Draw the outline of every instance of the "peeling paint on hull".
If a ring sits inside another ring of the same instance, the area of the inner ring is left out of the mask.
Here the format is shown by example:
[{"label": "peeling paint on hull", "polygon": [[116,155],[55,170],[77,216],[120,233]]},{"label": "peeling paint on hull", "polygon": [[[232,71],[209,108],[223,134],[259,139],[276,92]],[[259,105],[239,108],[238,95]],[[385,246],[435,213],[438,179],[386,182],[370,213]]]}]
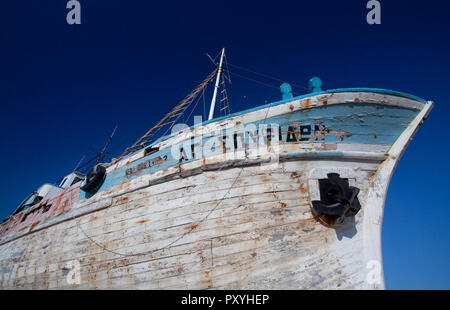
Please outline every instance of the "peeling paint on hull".
[{"label": "peeling paint on hull", "polygon": [[[206,124],[201,128],[204,135],[221,128],[232,128],[269,120],[280,124],[282,137],[278,165],[270,166],[270,152],[262,152],[259,157],[249,158],[244,146],[231,152],[179,162],[174,161],[168,151],[168,147],[188,141],[200,128],[193,128],[159,141],[154,147],[159,147],[159,152],[146,156],[142,150],[109,167],[107,179],[98,192],[90,198],[85,198],[76,184],[54,197],[16,215],[0,226],[0,288],[5,289],[329,289],[384,289],[383,279],[376,283],[368,279],[368,262],[381,262],[381,246],[380,233],[385,195],[393,170],[407,144],[433,105],[392,94],[362,92],[338,92],[291,100],[275,106],[249,112]],[[337,227],[327,227],[318,222],[311,213],[311,201],[318,198],[318,181],[330,172],[336,172],[361,190],[359,197],[362,207],[360,212]],[[74,260],[80,263],[80,284],[70,284],[67,263]],[[300,124],[310,124],[308,140],[301,141]],[[291,127],[299,134],[291,144],[286,142]],[[328,131],[323,128],[312,129],[325,123]]]}]

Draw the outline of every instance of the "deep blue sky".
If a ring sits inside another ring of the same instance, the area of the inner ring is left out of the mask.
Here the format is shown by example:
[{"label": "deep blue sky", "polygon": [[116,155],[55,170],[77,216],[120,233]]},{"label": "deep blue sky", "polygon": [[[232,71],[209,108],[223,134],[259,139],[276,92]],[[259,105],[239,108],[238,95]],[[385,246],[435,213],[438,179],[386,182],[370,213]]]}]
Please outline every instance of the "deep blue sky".
[{"label": "deep blue sky", "polygon": [[[0,124],[2,175],[0,183],[0,217],[4,218],[13,211],[25,196],[45,182],[53,182],[72,170],[83,155],[92,156],[91,148],[100,149],[116,123],[119,127],[110,149],[113,155],[117,155],[141,135],[196,86],[213,68],[205,53],[215,56],[224,45],[227,49],[228,62],[307,86],[309,78],[316,75],[322,78],[325,89],[345,87],[378,87],[407,92],[436,102],[434,109],[411,143],[394,173],[387,197],[383,227],[383,255],[387,289],[450,289],[449,166],[449,122],[450,22],[448,1],[382,1],[382,24],[369,26],[366,22],[366,0],[326,1],[134,1],[80,0],[82,7],[82,25],[66,24],[66,1],[2,1],[0,8]],[[235,77],[229,90],[232,112],[280,99],[280,92]]]}]

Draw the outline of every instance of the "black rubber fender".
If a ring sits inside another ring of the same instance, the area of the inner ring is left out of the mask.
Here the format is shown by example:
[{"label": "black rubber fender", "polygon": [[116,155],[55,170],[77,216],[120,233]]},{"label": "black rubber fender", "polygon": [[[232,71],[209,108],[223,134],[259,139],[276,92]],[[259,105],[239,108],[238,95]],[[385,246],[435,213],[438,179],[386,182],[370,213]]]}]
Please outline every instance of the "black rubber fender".
[{"label": "black rubber fender", "polygon": [[92,170],[86,175],[85,179],[82,183],[80,187],[80,189],[86,192],[90,192],[98,188],[103,182],[106,176],[106,168],[99,164],[95,166],[94,166]]}]

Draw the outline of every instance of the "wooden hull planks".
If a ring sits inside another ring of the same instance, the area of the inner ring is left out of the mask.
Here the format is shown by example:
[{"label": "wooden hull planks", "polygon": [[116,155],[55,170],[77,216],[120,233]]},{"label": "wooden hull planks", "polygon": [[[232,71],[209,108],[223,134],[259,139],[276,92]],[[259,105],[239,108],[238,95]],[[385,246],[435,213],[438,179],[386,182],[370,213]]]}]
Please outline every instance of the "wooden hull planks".
[{"label": "wooden hull planks", "polygon": [[[152,146],[160,150],[145,157],[145,150],[139,151],[108,167],[104,185],[91,197],[86,197],[76,184],[54,197],[10,218],[0,226],[0,288],[5,289],[363,289],[383,289],[380,231],[385,197],[390,178],[397,162],[417,129],[433,105],[397,95],[366,92],[337,92],[288,101],[205,124],[162,139]],[[334,227],[323,225],[311,213],[311,201],[320,198],[319,181],[331,172],[338,173],[361,191],[358,196],[362,207],[360,212]],[[253,155],[251,133],[246,137],[246,129],[264,123],[279,125],[276,163],[272,144],[267,142]],[[224,146],[221,152],[198,156],[192,137],[202,137],[201,147],[207,145],[207,138],[216,137]],[[192,154],[180,160],[171,147],[179,151],[185,144]],[[237,143],[235,136],[243,127],[243,139]],[[228,129],[229,137],[217,133],[218,128]]]}]

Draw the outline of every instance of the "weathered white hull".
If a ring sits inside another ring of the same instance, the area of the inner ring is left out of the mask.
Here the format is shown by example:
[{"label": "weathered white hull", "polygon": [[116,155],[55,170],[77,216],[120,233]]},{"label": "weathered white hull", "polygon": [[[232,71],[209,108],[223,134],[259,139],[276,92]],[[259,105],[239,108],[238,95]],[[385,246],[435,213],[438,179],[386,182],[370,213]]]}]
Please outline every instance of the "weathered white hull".
[{"label": "weathered white hull", "polygon": [[[301,155],[280,156],[278,163],[270,165],[264,154],[250,161],[245,155],[228,155],[196,161],[151,174],[146,174],[77,203],[71,201],[79,193],[74,185],[57,203],[58,216],[51,216],[25,229],[17,229],[2,238],[0,248],[0,286],[4,289],[290,289],[383,289],[381,246],[381,227],[384,202],[389,181],[396,164],[410,139],[431,108],[430,104],[423,106],[412,122],[389,148],[378,146],[338,145],[346,156],[338,158],[308,158]],[[322,224],[311,214],[311,200],[318,199],[317,182],[330,172],[337,172],[361,190],[358,197],[363,209],[354,217],[347,218],[343,224],[331,228]],[[60,205],[65,201],[74,206],[67,210]],[[292,153],[292,145],[286,145],[284,154]],[[119,164],[108,169],[118,169]]]}]

